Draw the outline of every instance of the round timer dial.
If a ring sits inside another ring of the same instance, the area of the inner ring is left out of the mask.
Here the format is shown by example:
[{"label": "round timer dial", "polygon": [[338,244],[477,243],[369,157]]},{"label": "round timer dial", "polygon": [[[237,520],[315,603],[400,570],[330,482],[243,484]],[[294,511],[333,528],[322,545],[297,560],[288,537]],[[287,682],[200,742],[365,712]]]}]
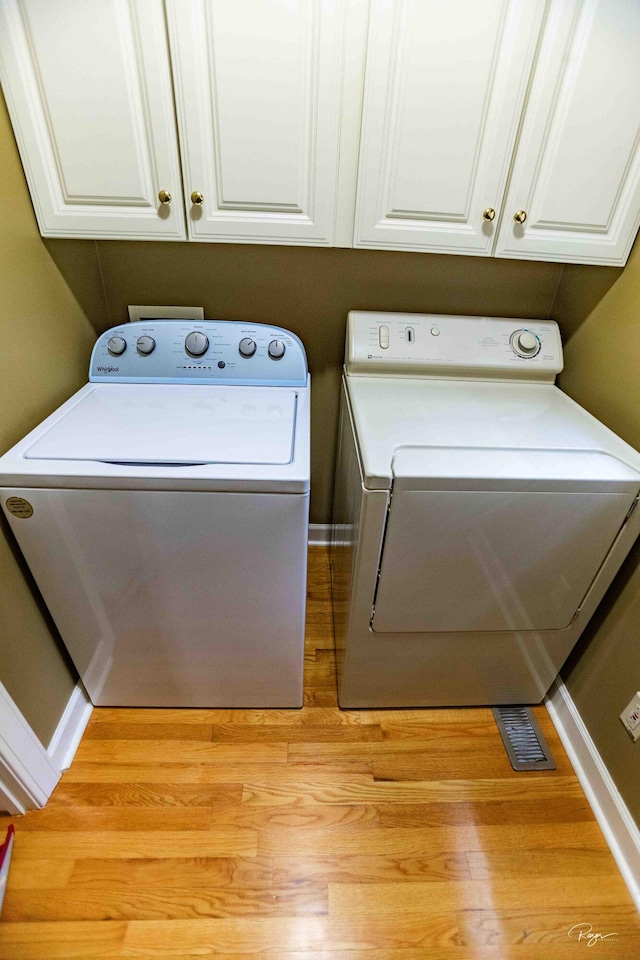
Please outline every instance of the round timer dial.
[{"label": "round timer dial", "polygon": [[516,331],[511,335],[510,342],[512,350],[516,355],[527,359],[532,358],[538,354],[541,348],[541,343],[538,337],[530,331],[525,329],[521,329]]}]

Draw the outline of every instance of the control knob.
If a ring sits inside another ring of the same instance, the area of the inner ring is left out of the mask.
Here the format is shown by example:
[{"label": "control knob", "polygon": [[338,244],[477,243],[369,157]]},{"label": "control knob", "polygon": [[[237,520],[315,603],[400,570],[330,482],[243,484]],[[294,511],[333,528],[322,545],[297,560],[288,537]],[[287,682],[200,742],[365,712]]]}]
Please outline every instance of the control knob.
[{"label": "control knob", "polygon": [[517,355],[527,358],[535,356],[541,348],[541,344],[537,336],[526,330],[520,330],[511,335],[511,341],[512,348]]},{"label": "control knob", "polygon": [[206,335],[198,331],[194,331],[187,335],[185,342],[185,348],[187,353],[194,357],[200,357],[205,354],[209,346],[209,340]]},{"label": "control knob", "polygon": [[127,344],[124,338],[120,336],[114,336],[109,338],[107,345],[109,353],[113,356],[119,356],[123,354],[126,349]]},{"label": "control knob", "polygon": [[242,357],[249,358],[255,354],[257,347],[255,341],[249,337],[241,339],[239,343],[239,352]]},{"label": "control knob", "polygon": [[144,335],[138,338],[136,346],[139,353],[146,356],[151,354],[155,348],[156,344],[155,340],[150,336]]},{"label": "control knob", "polygon": [[285,345],[282,341],[278,340],[274,340],[270,342],[268,349],[268,354],[271,359],[276,360],[281,359],[284,355],[286,350]]}]

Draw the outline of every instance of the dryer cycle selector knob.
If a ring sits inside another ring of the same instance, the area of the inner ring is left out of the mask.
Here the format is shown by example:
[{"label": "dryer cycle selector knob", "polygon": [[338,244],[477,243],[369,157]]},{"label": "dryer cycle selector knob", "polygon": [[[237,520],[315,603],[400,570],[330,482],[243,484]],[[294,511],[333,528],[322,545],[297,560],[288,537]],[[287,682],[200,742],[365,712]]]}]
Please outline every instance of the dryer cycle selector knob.
[{"label": "dryer cycle selector knob", "polygon": [[209,346],[209,341],[206,335],[198,331],[194,331],[187,335],[185,342],[185,349],[192,357],[199,357],[205,354]]},{"label": "dryer cycle selector knob", "polygon": [[124,338],[119,336],[114,336],[109,339],[107,345],[109,353],[113,356],[119,356],[123,354],[126,349],[127,344]]},{"label": "dryer cycle selector knob", "polygon": [[149,355],[154,351],[156,344],[155,340],[150,336],[144,335],[139,337],[136,344],[138,352],[143,355]]},{"label": "dryer cycle selector knob", "polygon": [[283,342],[279,340],[274,340],[270,342],[268,349],[268,354],[271,359],[275,360],[279,360],[284,356],[286,348]]},{"label": "dryer cycle selector knob", "polygon": [[249,358],[253,356],[256,352],[257,347],[255,341],[250,338],[243,338],[239,344],[239,352],[242,357]]},{"label": "dryer cycle selector knob", "polygon": [[540,351],[541,347],[540,341],[536,335],[527,330],[518,330],[513,333],[511,337],[511,346],[514,352],[519,356],[525,358],[530,358],[536,355]]}]

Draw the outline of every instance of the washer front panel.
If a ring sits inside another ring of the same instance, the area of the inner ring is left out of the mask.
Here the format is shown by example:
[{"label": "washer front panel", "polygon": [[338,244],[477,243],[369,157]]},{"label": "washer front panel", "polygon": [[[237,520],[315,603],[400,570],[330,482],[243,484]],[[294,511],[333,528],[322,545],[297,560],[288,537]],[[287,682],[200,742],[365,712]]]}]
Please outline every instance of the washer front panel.
[{"label": "washer front panel", "polygon": [[298,707],[302,705],[308,513],[308,496],[244,493],[7,488],[1,498],[28,500],[33,514],[26,520],[7,512],[7,518],[94,705],[189,707]]}]

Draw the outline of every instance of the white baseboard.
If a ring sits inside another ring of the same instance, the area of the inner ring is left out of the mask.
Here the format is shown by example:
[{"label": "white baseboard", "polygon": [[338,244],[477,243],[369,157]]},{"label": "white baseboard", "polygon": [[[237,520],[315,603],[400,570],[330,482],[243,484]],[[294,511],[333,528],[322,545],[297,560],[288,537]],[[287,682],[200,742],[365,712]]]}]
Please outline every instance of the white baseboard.
[{"label": "white baseboard", "polygon": [[[24,814],[27,809],[27,803],[24,795],[20,793],[19,788],[13,793],[8,782],[11,778],[9,777],[5,768],[2,772],[2,777],[6,782],[0,781],[0,813],[7,813],[13,816]],[[15,783],[11,783],[15,790]]]},{"label": "white baseboard", "polygon": [[640,912],[640,832],[604,763],[589,733],[567,688],[561,679],[557,678],[545,701],[547,709],[619,869],[637,908]]},{"label": "white baseboard", "polygon": [[11,813],[24,813],[27,809],[43,807],[60,778],[60,773],[4,686],[0,682],[0,785],[0,800]]},{"label": "white baseboard", "polygon": [[79,681],[68,702],[63,714],[47,748],[47,753],[56,767],[61,771],[66,770],[70,766],[90,717],[93,706],[83,685]]},{"label": "white baseboard", "polygon": [[330,544],[332,525],[330,524],[309,524],[308,542],[310,546],[327,546]]}]

